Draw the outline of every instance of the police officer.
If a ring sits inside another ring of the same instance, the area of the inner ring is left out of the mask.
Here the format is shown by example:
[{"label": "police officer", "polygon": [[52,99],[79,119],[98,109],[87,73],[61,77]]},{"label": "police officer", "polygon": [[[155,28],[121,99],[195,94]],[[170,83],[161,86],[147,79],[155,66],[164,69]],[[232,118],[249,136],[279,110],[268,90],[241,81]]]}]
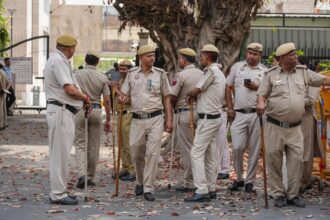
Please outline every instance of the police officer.
[{"label": "police officer", "polygon": [[[122,121],[121,125],[122,133],[121,139],[122,139],[121,153],[122,165],[122,170],[119,174],[120,180],[125,181],[135,181],[136,179],[134,167],[132,161],[130,148],[129,143],[129,138],[132,115],[130,111],[131,107],[129,103],[123,104],[122,113]],[[114,85],[113,90],[118,94],[120,94],[120,89],[122,86],[132,65],[131,61],[127,60],[124,60],[119,63],[119,73],[122,75],[118,83]],[[122,104],[118,104],[118,96],[117,94],[114,104],[114,108],[119,114],[120,106]],[[119,122],[118,125],[119,127]]]},{"label": "police officer", "polygon": [[[170,96],[171,88],[167,75],[164,70],[153,66],[155,59],[155,50],[151,45],[146,45],[139,48],[138,53],[141,66],[130,69],[130,70],[121,89],[121,93],[119,100],[124,103],[131,101],[132,118],[130,133],[130,143],[132,158],[136,173],[136,178],[137,184],[135,190],[137,196],[144,194],[144,198],[148,201],[154,201],[154,186],[158,167],[158,163],[160,152],[162,134],[164,126],[163,110],[165,106],[166,116],[166,122],[165,127],[167,132],[171,133],[173,128],[173,113]],[[162,103],[164,101],[164,107]]]},{"label": "police officer", "polygon": [[[77,188],[83,189],[85,185],[85,168],[87,163],[87,185],[95,186],[94,180],[96,172],[97,165],[99,158],[100,139],[102,123],[101,114],[102,116],[101,100],[101,96],[103,96],[106,118],[104,129],[106,132],[110,132],[110,91],[108,85],[108,80],[106,76],[95,69],[99,62],[100,56],[96,51],[88,51],[85,57],[85,61],[86,65],[84,69],[80,69],[75,72],[77,80],[83,93],[87,94],[90,98],[92,105],[91,104],[92,109],[88,117],[88,143],[85,142],[85,112],[81,111],[76,114],[76,121],[75,125],[76,129],[75,140],[76,157],[78,166],[79,178],[77,184]],[[87,162],[86,160],[86,143],[87,145]]]},{"label": "police officer", "polygon": [[200,56],[200,63],[206,69],[201,79],[192,90],[187,93],[188,101],[197,97],[197,107],[198,119],[196,133],[191,150],[191,160],[194,184],[197,189],[193,196],[184,200],[186,202],[206,202],[216,198],[215,188],[217,176],[217,152],[216,137],[221,123],[220,112],[223,102],[225,90],[225,79],[224,75],[218,67],[216,63],[218,58],[219,50],[214,45],[208,44],[202,48]]},{"label": "police officer", "polygon": [[[303,151],[303,135],[301,129],[301,120],[305,111],[305,92],[308,85],[317,87],[330,84],[330,78],[318,74],[309,70],[305,67],[297,64],[297,57],[294,43],[286,43],[278,47],[276,51],[276,56],[279,56],[279,65],[274,67],[267,71],[257,93],[258,97],[257,102],[257,113],[261,116],[266,109],[267,121],[265,125],[265,138],[267,165],[272,196],[274,197],[274,205],[281,208],[287,204],[299,207],[305,207],[305,203],[299,195],[299,191],[302,171]],[[286,191],[282,181],[283,154],[284,150],[287,158],[288,186]]]},{"label": "police officer", "polygon": [[69,35],[63,35],[56,39],[56,52],[51,56],[47,62],[44,70],[45,82],[45,90],[47,102],[47,111],[46,115],[49,133],[49,154],[50,160],[49,164],[50,174],[50,202],[55,204],[72,205],[78,204],[78,201],[75,196],[69,195],[67,193],[67,185],[69,158],[74,139],[75,131],[75,115],[82,107],[84,103],[87,108],[90,104],[90,100],[88,96],[80,91],[79,85],[73,74],[69,59],[73,56],[77,42],[75,38]]},{"label": "police officer", "polygon": [[[238,62],[233,65],[227,78],[226,89],[227,112],[229,121],[233,121],[231,127],[231,131],[233,147],[233,154],[234,166],[237,177],[236,179],[229,187],[230,191],[235,191],[244,186],[245,183],[245,191],[249,193],[254,191],[253,188],[253,184],[257,173],[260,145],[260,128],[257,114],[256,113],[256,93],[261,80],[267,68],[260,63],[263,46],[258,43],[252,43],[247,46],[246,57],[245,61]],[[243,178],[243,156],[246,149],[248,149],[249,155],[247,171],[245,182]],[[233,105],[232,96],[232,88],[235,88],[235,100]]]},{"label": "police officer", "polygon": [[[192,173],[191,164],[190,152],[193,141],[191,126],[190,114],[191,114],[189,106],[186,101],[186,97],[188,92],[192,90],[199,81],[203,75],[203,72],[195,67],[194,63],[195,63],[196,52],[189,48],[183,48],[178,50],[179,54],[178,59],[179,67],[184,69],[176,75],[172,83],[172,94],[174,97],[173,104],[175,107],[175,118],[176,134],[171,135],[177,135],[177,139],[179,143],[178,148],[181,154],[183,163],[183,176],[182,185],[177,187],[175,191],[187,192],[195,190]],[[193,124],[197,124],[197,115],[195,109],[193,110],[194,118]]]}]

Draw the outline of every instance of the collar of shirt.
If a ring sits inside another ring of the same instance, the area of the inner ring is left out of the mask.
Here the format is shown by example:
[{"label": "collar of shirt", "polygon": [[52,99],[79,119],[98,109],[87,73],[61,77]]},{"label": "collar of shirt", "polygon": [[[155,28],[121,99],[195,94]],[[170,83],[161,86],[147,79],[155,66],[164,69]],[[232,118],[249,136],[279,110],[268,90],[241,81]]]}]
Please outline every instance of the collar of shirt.
[{"label": "collar of shirt", "polygon": [[260,62],[256,65],[258,66],[253,67],[249,66],[249,65],[245,59],[243,66],[243,67],[247,66],[251,68],[252,69],[257,69],[261,70],[261,63]]},{"label": "collar of shirt", "polygon": [[91,69],[96,70],[96,66],[90,65],[86,65],[85,68],[87,69]]},{"label": "collar of shirt", "polygon": [[70,61],[60,50],[56,49],[56,52],[69,63],[70,63]]},{"label": "collar of shirt", "polygon": [[147,71],[149,72],[146,73],[142,70],[141,65],[138,70],[138,73],[149,74],[150,73],[154,73],[155,71],[155,70],[153,66],[150,70]]},{"label": "collar of shirt", "polygon": [[195,65],[194,64],[190,64],[186,66],[185,65],[184,69],[195,68]]}]

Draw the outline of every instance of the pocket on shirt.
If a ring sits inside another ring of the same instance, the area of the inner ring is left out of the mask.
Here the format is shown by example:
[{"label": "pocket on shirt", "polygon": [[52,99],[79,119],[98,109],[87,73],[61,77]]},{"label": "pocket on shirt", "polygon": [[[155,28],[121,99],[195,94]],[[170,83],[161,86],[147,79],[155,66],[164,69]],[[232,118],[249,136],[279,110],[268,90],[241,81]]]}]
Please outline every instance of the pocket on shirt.
[{"label": "pocket on shirt", "polygon": [[306,90],[305,84],[303,82],[297,81],[296,82],[296,86],[298,95],[299,94],[304,94]]}]

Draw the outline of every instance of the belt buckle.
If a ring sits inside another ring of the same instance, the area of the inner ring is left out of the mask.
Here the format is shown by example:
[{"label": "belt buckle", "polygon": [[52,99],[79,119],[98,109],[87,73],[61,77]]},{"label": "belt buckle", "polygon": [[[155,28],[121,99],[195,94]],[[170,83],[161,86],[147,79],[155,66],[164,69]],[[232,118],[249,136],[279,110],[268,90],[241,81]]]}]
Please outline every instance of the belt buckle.
[{"label": "belt buckle", "polygon": [[149,113],[141,113],[140,115],[139,113],[139,118],[142,119],[148,119],[149,117]]},{"label": "belt buckle", "polygon": [[253,110],[251,109],[245,109],[245,113],[250,114],[248,113],[253,113]]},{"label": "belt buckle", "polygon": [[280,123],[280,127],[285,128],[290,128],[290,123],[285,121]]}]

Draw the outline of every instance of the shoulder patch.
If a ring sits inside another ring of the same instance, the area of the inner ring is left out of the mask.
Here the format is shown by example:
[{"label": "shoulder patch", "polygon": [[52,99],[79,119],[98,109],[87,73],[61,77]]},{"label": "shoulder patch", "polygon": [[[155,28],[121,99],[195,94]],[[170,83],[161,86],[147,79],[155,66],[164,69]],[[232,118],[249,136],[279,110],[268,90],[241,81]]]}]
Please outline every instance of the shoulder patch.
[{"label": "shoulder patch", "polygon": [[164,73],[166,71],[164,69],[156,67],[152,67],[155,68],[153,69],[159,72]]},{"label": "shoulder patch", "polygon": [[136,71],[139,67],[137,65],[136,67],[130,68],[129,71],[130,72]]}]

